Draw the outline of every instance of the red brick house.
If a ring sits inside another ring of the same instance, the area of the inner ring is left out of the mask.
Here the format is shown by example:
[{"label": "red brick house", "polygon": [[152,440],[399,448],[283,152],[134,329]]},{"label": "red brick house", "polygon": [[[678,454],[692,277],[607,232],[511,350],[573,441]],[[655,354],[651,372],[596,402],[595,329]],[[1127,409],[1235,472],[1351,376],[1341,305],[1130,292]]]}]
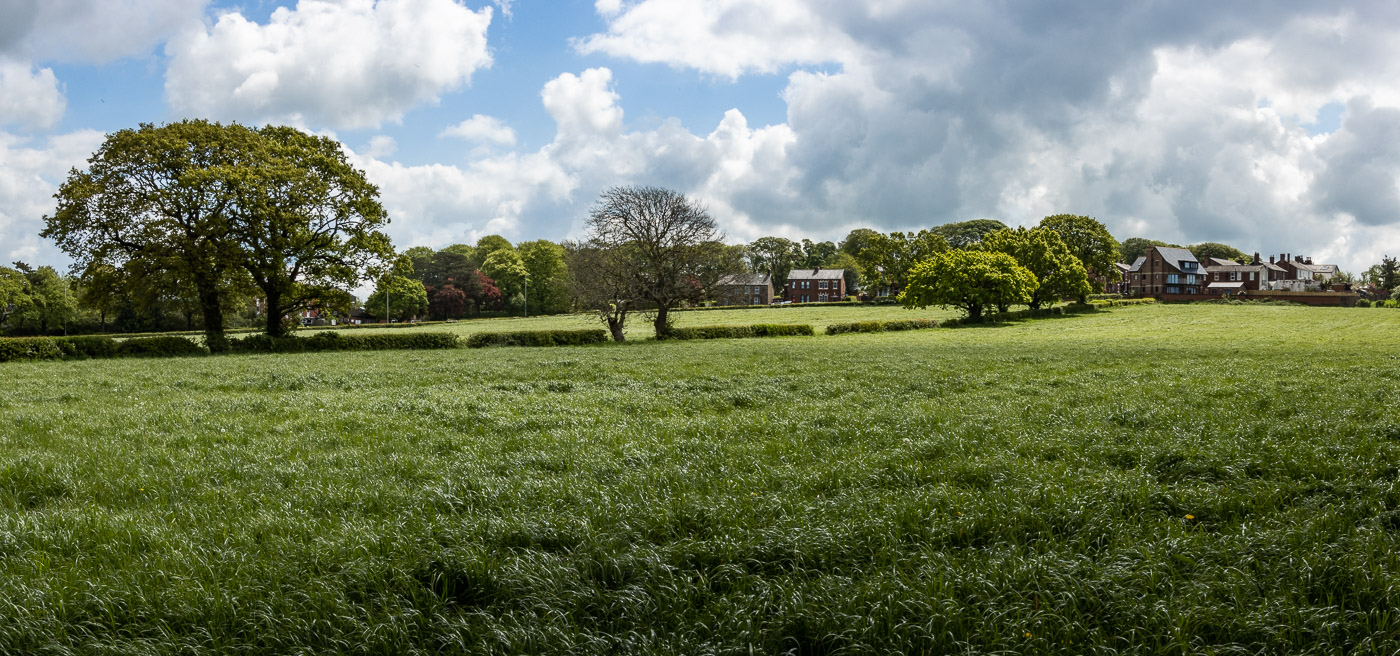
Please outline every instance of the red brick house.
[{"label": "red brick house", "polygon": [[1164,300],[1198,300],[1206,297],[1206,273],[1200,262],[1189,250],[1171,247],[1154,246],[1130,266],[1126,275],[1132,277],[1127,281],[1129,293],[1138,296],[1149,296]]},{"label": "red brick house", "polygon": [[1253,259],[1247,264],[1212,257],[1208,258],[1205,269],[1207,276],[1207,291],[1214,295],[1233,294],[1248,290],[1257,291],[1271,289],[1273,281],[1283,280],[1286,274],[1285,270],[1272,262],[1262,262],[1258,253],[1255,253]]},{"label": "red brick house", "polygon": [[774,293],[771,275],[754,273],[732,275],[721,278],[717,286],[716,297],[719,305],[768,305],[772,303]]},{"label": "red brick house", "polygon": [[847,293],[844,274],[844,269],[815,269],[794,269],[789,273],[786,290],[786,300],[796,303],[844,301]]}]

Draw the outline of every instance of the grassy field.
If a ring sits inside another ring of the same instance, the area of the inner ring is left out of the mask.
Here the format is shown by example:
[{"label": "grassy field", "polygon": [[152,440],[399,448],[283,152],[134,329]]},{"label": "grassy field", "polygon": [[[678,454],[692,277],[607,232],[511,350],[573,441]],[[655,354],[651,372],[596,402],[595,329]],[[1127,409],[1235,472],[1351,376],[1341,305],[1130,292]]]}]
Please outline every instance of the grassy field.
[{"label": "grassy field", "polygon": [[[0,409],[0,653],[846,653],[1395,653],[1400,635],[1400,314],[1383,310],[1250,306],[1148,306],[1001,326],[862,335],[561,348],[349,353],[3,364]],[[685,313],[681,321],[733,322],[717,313]]]},{"label": "grassy field", "polygon": [[[920,310],[909,310],[896,305],[826,306],[808,306],[794,305],[755,309],[684,311],[672,312],[677,327],[741,324],[774,323],[812,324],[819,332],[828,324],[847,322],[922,318],[945,319],[961,316],[961,312],[934,307]],[[479,332],[500,332],[532,330],[607,328],[594,314],[570,314],[519,318],[468,319],[445,324],[437,323],[421,326],[389,328],[396,331],[446,331],[464,336]],[[627,338],[634,340],[654,337],[654,328],[645,313],[639,312],[629,316],[626,328]],[[316,328],[307,328],[297,334],[311,334]],[[362,330],[375,330],[371,327]]]}]

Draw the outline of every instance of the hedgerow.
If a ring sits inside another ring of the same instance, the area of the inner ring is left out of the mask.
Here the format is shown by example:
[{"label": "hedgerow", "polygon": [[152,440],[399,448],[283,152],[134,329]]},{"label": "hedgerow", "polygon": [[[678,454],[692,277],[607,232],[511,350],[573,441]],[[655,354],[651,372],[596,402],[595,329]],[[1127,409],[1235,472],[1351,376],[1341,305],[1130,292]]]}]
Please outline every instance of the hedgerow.
[{"label": "hedgerow", "polygon": [[271,337],[267,335],[256,335],[230,340],[231,349],[235,352],[248,353],[271,353],[416,349],[449,349],[458,347],[457,336],[450,333],[426,332],[422,333],[369,335],[342,335],[337,333],[323,332],[307,337],[290,336],[284,337]]},{"label": "hedgerow", "polygon": [[755,324],[751,325],[729,325],[674,328],[669,338],[681,340],[740,338],[788,336],[810,336],[815,334],[814,328],[808,324]]},{"label": "hedgerow", "polygon": [[606,343],[609,334],[604,329],[582,329],[580,330],[550,330],[476,333],[469,336],[466,343],[468,348],[479,348],[491,346],[563,346]]},{"label": "hedgerow", "polygon": [[908,320],[871,321],[831,324],[826,327],[826,335],[833,335],[851,333],[864,333],[926,329],[937,328],[940,322],[930,319],[912,319]]},{"label": "hedgerow", "polygon": [[160,336],[141,338],[129,339],[119,343],[116,348],[116,355],[124,357],[165,357],[203,355],[208,354],[208,348],[184,337],[172,336]]}]

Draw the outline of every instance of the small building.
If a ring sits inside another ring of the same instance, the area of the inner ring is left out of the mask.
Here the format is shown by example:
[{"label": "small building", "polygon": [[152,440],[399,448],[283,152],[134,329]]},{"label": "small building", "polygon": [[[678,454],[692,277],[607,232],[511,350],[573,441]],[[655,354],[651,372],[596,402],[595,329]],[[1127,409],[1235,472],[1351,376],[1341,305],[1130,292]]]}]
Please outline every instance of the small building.
[{"label": "small building", "polygon": [[772,303],[774,293],[771,274],[765,274],[754,273],[732,275],[721,278],[716,288],[716,299],[719,305],[727,306],[736,305],[768,305]]},{"label": "small building", "polygon": [[786,289],[786,300],[797,303],[843,301],[847,294],[844,269],[828,269],[814,268],[812,269],[793,269],[789,274]]},{"label": "small building", "polygon": [[1129,293],[1136,296],[1153,297],[1163,300],[1198,300],[1206,297],[1206,272],[1195,256],[1188,250],[1182,248],[1154,246],[1136,260],[1127,270],[1132,279],[1127,281]]}]

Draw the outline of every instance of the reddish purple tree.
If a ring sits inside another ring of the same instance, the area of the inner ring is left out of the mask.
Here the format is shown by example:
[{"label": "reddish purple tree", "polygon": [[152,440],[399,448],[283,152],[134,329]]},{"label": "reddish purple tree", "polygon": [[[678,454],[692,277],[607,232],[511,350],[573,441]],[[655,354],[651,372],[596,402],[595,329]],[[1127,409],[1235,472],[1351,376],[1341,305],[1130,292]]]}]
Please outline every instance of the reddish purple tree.
[{"label": "reddish purple tree", "polygon": [[452,318],[459,318],[464,315],[468,299],[467,294],[453,284],[449,283],[444,285],[430,296],[429,310],[432,317],[437,320],[442,320]]}]

